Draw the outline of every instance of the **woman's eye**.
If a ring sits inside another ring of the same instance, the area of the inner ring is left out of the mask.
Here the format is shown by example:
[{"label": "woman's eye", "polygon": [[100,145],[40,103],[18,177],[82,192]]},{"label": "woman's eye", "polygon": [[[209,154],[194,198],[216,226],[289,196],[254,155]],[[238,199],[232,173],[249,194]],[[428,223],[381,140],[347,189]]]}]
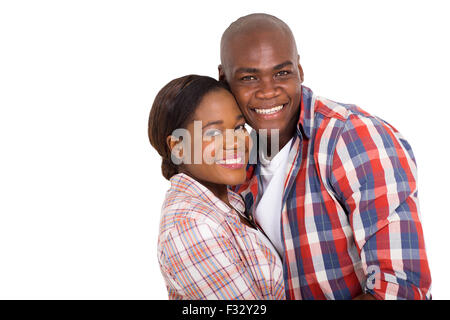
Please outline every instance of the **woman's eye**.
[{"label": "woman's eye", "polygon": [[247,130],[245,126],[245,124],[244,124],[237,126],[235,129],[235,131],[240,132],[246,132]]},{"label": "woman's eye", "polygon": [[209,129],[211,130],[207,130],[204,134],[204,136],[210,137],[217,136],[222,134],[222,131],[217,129]]}]

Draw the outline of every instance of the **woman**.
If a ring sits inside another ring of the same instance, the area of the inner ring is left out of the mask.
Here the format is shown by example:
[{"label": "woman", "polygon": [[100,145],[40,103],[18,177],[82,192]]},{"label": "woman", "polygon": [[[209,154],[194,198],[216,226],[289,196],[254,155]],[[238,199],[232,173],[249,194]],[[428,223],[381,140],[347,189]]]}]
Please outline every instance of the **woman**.
[{"label": "woman", "polygon": [[245,128],[245,121],[232,95],[224,84],[210,77],[190,75],[170,81],[158,94],[151,109],[149,120],[149,137],[152,145],[162,157],[162,174],[172,183],[163,205],[158,243],[158,258],[170,299],[285,299],[281,260],[276,251],[266,237],[245,218],[245,206],[241,197],[226,186],[244,183],[246,175],[245,169],[249,152],[249,136]]}]

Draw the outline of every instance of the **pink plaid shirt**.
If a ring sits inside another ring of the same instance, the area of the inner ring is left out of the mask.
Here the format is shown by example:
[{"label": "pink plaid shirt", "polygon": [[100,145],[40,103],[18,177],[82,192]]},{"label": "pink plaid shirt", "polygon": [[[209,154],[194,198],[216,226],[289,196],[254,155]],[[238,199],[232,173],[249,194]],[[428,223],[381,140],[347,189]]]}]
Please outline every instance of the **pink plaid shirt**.
[{"label": "pink plaid shirt", "polygon": [[261,239],[258,231],[243,224],[240,220],[238,211],[243,212],[244,204],[240,196],[230,190],[228,194],[229,200],[234,209],[230,208],[205,187],[186,174],[177,174],[170,179],[171,185],[163,205],[158,244],[158,256],[160,267],[168,289],[169,299],[285,299],[284,284],[281,261],[278,255],[265,245]]}]

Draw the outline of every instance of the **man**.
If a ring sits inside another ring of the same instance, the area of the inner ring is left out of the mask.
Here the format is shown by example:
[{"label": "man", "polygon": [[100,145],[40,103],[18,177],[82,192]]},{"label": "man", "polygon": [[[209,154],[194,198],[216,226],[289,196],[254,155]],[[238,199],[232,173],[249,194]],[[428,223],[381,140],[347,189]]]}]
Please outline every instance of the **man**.
[{"label": "man", "polygon": [[250,164],[247,171],[247,182],[235,188],[244,197],[249,214],[263,229],[283,259],[286,296],[291,299],[429,299],[431,281],[418,209],[415,160],[411,148],[395,128],[355,106],[337,103],[314,95],[310,89],[302,85],[303,73],[292,32],[284,22],[275,17],[264,14],[254,14],[239,18],[223,34],[221,44],[221,64],[219,68],[219,78],[228,83],[248,123],[260,134],[264,128],[269,136],[278,130],[280,151],[267,163]]}]

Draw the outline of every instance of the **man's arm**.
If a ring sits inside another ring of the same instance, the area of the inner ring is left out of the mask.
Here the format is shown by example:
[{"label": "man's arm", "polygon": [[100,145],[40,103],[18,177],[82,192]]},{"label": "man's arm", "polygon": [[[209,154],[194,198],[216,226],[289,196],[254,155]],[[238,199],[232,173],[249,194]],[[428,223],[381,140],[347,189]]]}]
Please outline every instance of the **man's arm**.
[{"label": "man's arm", "polygon": [[414,157],[408,143],[401,139],[397,131],[377,118],[351,114],[336,145],[331,170],[331,184],[342,204],[348,212],[348,216],[354,235],[355,242],[361,257],[367,278],[365,293],[369,293],[378,299],[426,299],[431,297],[429,291],[431,280],[425,249],[422,227],[419,217],[416,178],[416,167]]},{"label": "man's arm", "polygon": [[376,300],[376,299],[372,294],[368,293],[367,294],[363,294],[354,298],[353,300]]}]

